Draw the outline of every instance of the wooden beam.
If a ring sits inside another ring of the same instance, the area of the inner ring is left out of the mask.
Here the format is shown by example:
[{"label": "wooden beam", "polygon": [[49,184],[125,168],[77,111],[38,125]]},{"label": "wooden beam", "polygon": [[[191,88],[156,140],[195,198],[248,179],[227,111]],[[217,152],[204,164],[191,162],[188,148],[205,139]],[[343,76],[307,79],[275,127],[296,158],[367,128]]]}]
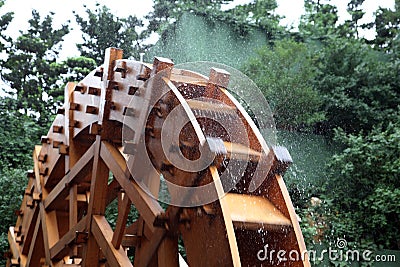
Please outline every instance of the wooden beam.
[{"label": "wooden beam", "polygon": [[34,166],[34,174],[35,180],[34,178],[35,191],[39,193],[41,193],[42,187],[41,189],[40,180],[40,170],[39,166],[38,153],[40,153],[41,147],[42,146],[35,146],[35,148],[32,155]]},{"label": "wooden beam", "polygon": [[34,233],[32,241],[30,245],[28,254],[27,259],[26,266],[38,266],[40,261],[40,258],[45,255],[43,255],[44,251],[43,246],[43,236],[40,232],[42,231],[41,225],[41,221],[40,219],[36,220],[36,221]]},{"label": "wooden beam", "polygon": [[112,244],[113,231],[104,216],[97,215],[93,215],[92,226],[92,232],[94,236],[102,251],[107,259],[107,264],[114,267],[119,266],[124,267],[133,266],[122,247],[120,247],[117,250]]},{"label": "wooden beam", "polygon": [[35,229],[35,223],[37,220],[39,212],[39,209],[37,205],[32,212],[32,210],[27,210],[26,206],[25,209],[25,213],[24,217],[22,230],[24,235],[25,236],[24,241],[22,248],[22,254],[23,254],[27,255],[29,252],[29,248],[31,244],[33,237]]},{"label": "wooden beam", "polygon": [[[109,170],[103,159],[100,157],[101,145],[101,136],[97,134],[96,139],[94,146],[94,155],[92,173],[91,179],[90,196],[88,209],[86,217],[90,218],[94,215],[104,215],[106,206],[107,196],[108,181],[109,175]],[[91,230],[91,225],[92,221],[88,219],[87,224],[87,228],[89,232],[88,242],[84,249],[83,260],[83,266],[98,266],[98,262],[100,257],[100,249]]]},{"label": "wooden beam", "polygon": [[241,266],[240,257],[233,224],[230,214],[229,206],[226,202],[226,200],[224,197],[225,194],[222,183],[219,176],[217,168],[215,166],[211,166],[209,169],[213,179],[218,196],[220,204],[225,225],[231,253],[232,258],[233,266],[237,267]]},{"label": "wooden beam", "polygon": [[85,217],[82,219],[64,235],[50,248],[50,253],[51,259],[55,261],[61,260],[70,253],[70,244],[74,242],[76,237],[76,233],[78,232],[82,232],[85,230],[87,217]]},{"label": "wooden beam", "polygon": [[72,185],[69,192],[69,228],[71,229],[78,221],[78,196],[77,185],[75,184],[76,185]]},{"label": "wooden beam", "polygon": [[126,247],[136,247],[138,243],[140,238],[138,236],[134,235],[125,234],[123,237],[121,244],[121,246]]},{"label": "wooden beam", "polygon": [[70,172],[66,174],[62,180],[57,184],[44,201],[44,206],[46,210],[52,209],[59,203],[67,197],[69,193],[68,189],[70,185],[76,184],[86,177],[90,170],[91,164],[93,159],[94,151],[94,145],[92,145],[73,167]]},{"label": "wooden beam", "polygon": [[157,252],[157,250],[164,238],[166,233],[166,230],[162,228],[156,228],[150,240],[146,242],[144,242],[143,241],[138,254],[137,257],[135,252],[135,266],[141,267],[145,267],[148,266],[153,257]]},{"label": "wooden beam", "polygon": [[11,254],[12,252],[12,258],[15,259],[20,259],[22,255],[19,248],[18,244],[16,243],[15,236],[14,227],[10,227],[9,230],[8,234],[8,238]]},{"label": "wooden beam", "polygon": [[118,204],[118,215],[115,230],[112,239],[112,243],[114,247],[114,248],[119,249],[125,232],[126,226],[131,204],[131,202],[128,196],[121,192],[119,195]]},{"label": "wooden beam", "polygon": [[114,178],[108,186],[107,193],[107,201],[106,199],[107,206],[117,197],[119,192],[120,192],[121,187],[117,180],[115,179]]},{"label": "wooden beam", "polygon": [[[31,172],[29,171],[27,176],[28,178],[28,184],[25,191],[25,194],[22,201],[20,208],[16,224],[15,225],[15,231],[19,236],[24,230],[25,232],[26,227],[29,227],[31,223],[33,211],[28,208],[26,204],[29,197],[30,199],[34,188],[34,183],[35,175],[33,171]],[[25,233],[25,241],[27,235]],[[28,252],[27,250],[25,254],[29,253]]]},{"label": "wooden beam", "polygon": [[296,214],[286,186],[281,175],[277,174],[276,174],[274,178],[275,178],[277,184],[279,185],[282,196],[286,204],[290,218],[291,221],[293,226],[299,250],[300,255],[305,255],[304,259],[302,259],[303,266],[308,267],[312,266],[311,265],[309,261],[309,257],[306,248],[304,240]]},{"label": "wooden beam", "polygon": [[166,229],[156,228],[152,223],[158,215],[164,212],[164,211],[157,201],[144,191],[134,180],[130,179],[131,175],[130,174],[124,158],[118,150],[108,142],[103,141],[100,155],[104,160],[125,192],[141,215],[153,234],[150,241],[144,242],[142,247],[139,250],[139,254],[137,258],[138,266],[147,266],[156,252],[166,233]]},{"label": "wooden beam", "polygon": [[179,262],[178,241],[178,237],[176,236],[166,236],[162,241],[158,249],[158,266],[161,267],[179,267]]},{"label": "wooden beam", "polygon": [[46,212],[44,208],[43,203],[39,203],[40,218],[43,237],[43,244],[45,256],[46,264],[50,266],[51,262],[51,258],[50,249],[59,239],[59,233],[58,228],[56,211],[54,211]]},{"label": "wooden beam", "polygon": [[[123,50],[115,48],[107,48],[105,52],[105,58],[103,66],[104,69],[102,78],[102,82],[100,100],[99,106],[100,106],[98,114],[98,124],[103,126],[108,120],[111,108],[111,101],[109,101],[112,96],[112,90],[109,89],[108,86],[109,81],[113,80],[114,74],[114,70],[115,60],[122,59],[123,55]],[[108,131],[107,127],[103,127],[102,136],[108,136]]]},{"label": "wooden beam", "polygon": [[101,137],[97,135],[96,140],[94,147],[94,158],[92,172],[90,192],[90,196],[88,212],[88,216],[92,215],[104,215],[105,210],[106,206],[107,194],[109,171],[108,167],[104,161],[100,156],[100,152],[102,147]]},{"label": "wooden beam", "polygon": [[142,189],[134,180],[130,179],[130,174],[124,158],[118,150],[114,146],[107,142],[103,141],[102,144],[102,149],[100,150],[100,154],[102,158],[109,168],[114,175],[115,178],[119,183],[129,198],[146,222],[151,230],[154,231],[153,222],[157,216],[164,212],[163,208],[161,207],[159,203]]}]

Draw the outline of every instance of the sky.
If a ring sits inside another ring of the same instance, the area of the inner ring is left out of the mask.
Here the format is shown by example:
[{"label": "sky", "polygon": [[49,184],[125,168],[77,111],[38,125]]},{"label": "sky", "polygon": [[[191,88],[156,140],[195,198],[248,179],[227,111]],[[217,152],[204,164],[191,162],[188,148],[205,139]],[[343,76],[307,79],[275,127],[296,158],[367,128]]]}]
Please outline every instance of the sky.
[{"label": "sky", "polygon": [[[7,30],[7,34],[17,37],[20,30],[24,30],[28,28],[28,21],[31,17],[32,8],[38,10],[43,17],[51,11],[55,13],[54,20],[55,26],[59,26],[70,19],[73,30],[66,37],[63,46],[63,50],[61,54],[61,58],[71,57],[79,54],[75,44],[81,42],[81,34],[72,11],[74,11],[83,16],[86,14],[83,4],[86,4],[88,8],[94,9],[96,2],[109,7],[112,12],[120,17],[126,17],[130,15],[135,15],[141,18],[152,10],[152,0],[113,0],[115,1],[99,0],[95,1],[88,0],[84,2],[81,0],[57,0],[6,0],[4,5],[0,10],[0,14],[11,11],[14,12],[14,19]],[[281,22],[286,25],[296,25],[304,11],[303,4],[303,0],[277,0],[278,5],[277,14],[287,17]],[[394,7],[394,0],[383,0],[379,1],[373,0],[366,0],[362,8],[367,12],[365,16],[365,21],[372,21],[373,13],[378,7],[378,6],[392,8]],[[350,18],[346,11],[346,7],[348,0],[333,0],[330,2],[338,7],[341,21]],[[234,4],[241,4],[249,2],[251,0],[235,0]],[[373,32],[366,32],[363,34],[371,39],[373,36]]]}]

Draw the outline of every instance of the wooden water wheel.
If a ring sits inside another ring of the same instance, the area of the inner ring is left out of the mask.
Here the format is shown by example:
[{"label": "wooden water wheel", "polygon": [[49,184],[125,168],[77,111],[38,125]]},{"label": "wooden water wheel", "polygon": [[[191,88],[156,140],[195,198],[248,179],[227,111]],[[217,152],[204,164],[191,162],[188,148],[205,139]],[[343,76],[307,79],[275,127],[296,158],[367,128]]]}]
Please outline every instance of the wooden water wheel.
[{"label": "wooden water wheel", "polygon": [[[296,215],[282,177],[291,160],[285,148],[268,146],[246,112],[228,91],[229,73],[221,69],[211,68],[209,77],[187,70],[176,69],[171,61],[163,58],[156,58],[152,64],[122,59],[122,50],[111,48],[106,51],[105,64],[78,83],[69,83],[65,90],[65,105],[60,109],[47,135],[42,137],[41,146],[36,146],[33,153],[34,170],[28,173],[28,182],[16,224],[9,230],[10,256],[8,266],[175,266],[181,265],[200,266],[310,266]],[[161,194],[169,196],[167,204],[160,202]],[[186,254],[184,259],[179,252],[179,248]],[[132,220],[132,211],[139,215]],[[114,217],[107,215],[111,209]]]}]

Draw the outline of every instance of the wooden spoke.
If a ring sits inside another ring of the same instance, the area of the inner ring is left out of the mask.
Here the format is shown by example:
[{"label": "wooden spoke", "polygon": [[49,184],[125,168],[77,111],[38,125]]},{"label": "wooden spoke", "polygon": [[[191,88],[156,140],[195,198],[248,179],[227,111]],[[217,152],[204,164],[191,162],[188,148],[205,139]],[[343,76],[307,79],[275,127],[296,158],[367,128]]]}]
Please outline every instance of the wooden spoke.
[{"label": "wooden spoke", "polygon": [[75,225],[65,234],[50,248],[50,253],[51,259],[57,261],[57,260],[61,260],[66,256],[69,254],[72,245],[71,244],[76,240],[77,234],[78,233],[83,232],[86,226],[86,217],[82,219]]},{"label": "wooden spoke", "polygon": [[129,260],[125,252],[121,246],[118,250],[113,246],[112,241],[113,232],[111,228],[106,220],[104,216],[94,215],[92,225],[92,232],[99,246],[102,250],[104,254],[107,259],[107,263],[111,266],[119,266],[124,267],[133,266]]},{"label": "wooden spoke", "polygon": [[121,192],[119,195],[118,204],[118,215],[115,229],[112,240],[112,245],[113,243],[114,248],[119,249],[123,238],[124,237],[126,225],[130,209],[131,203],[131,202],[128,196]]},{"label": "wooden spoke", "polygon": [[[209,77],[191,70],[177,69],[169,58],[156,57],[152,64],[124,59],[122,49],[110,48],[105,51],[104,64],[76,83],[68,83],[65,89],[64,106],[60,107],[48,133],[41,138],[41,146],[35,146],[33,153],[33,170],[28,173],[27,185],[15,225],[9,228],[8,236],[10,249],[8,262],[10,266],[83,266],[87,267],[110,266],[156,266],[163,267],[192,266],[273,266],[274,262],[260,262],[257,258],[258,251],[267,245],[276,251],[295,251],[302,256],[306,250],[296,215],[282,176],[292,161],[287,149],[267,144],[247,112],[229,92],[230,74],[225,70],[211,67]],[[305,259],[289,262],[286,266],[309,267],[307,255]],[[133,223],[128,215],[133,209],[139,218]],[[186,253],[186,262],[179,253],[182,243]],[[231,167],[236,165],[242,166],[241,171]]]}]

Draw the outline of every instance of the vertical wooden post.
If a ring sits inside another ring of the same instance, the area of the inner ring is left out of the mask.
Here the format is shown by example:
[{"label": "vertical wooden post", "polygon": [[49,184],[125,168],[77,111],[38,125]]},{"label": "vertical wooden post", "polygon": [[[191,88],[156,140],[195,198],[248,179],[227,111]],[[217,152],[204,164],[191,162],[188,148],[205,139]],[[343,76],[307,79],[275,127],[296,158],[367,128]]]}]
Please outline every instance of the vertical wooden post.
[{"label": "vertical wooden post", "polygon": [[[97,135],[96,140],[94,154],[94,158],[91,182],[90,193],[90,197],[88,210],[87,215],[90,218],[94,215],[104,215],[105,211],[106,204],[107,198],[107,187],[109,174],[109,170],[104,162],[100,156],[101,136]],[[87,228],[89,232],[89,236],[87,244],[85,248],[83,266],[98,266],[99,261],[100,257],[100,250],[98,245],[91,231],[91,220],[89,219],[87,222],[88,223]]]},{"label": "vertical wooden post", "polygon": [[92,174],[91,178],[90,197],[87,215],[89,219],[87,221],[87,227],[89,234],[87,244],[84,251],[82,266],[98,266],[101,253],[98,245],[91,229],[92,219],[91,219],[93,215],[104,215],[107,201],[107,189],[109,174],[109,170],[100,155],[101,143],[102,139],[106,139],[109,135],[107,131],[107,126],[111,105],[111,99],[112,89],[108,88],[109,81],[113,79],[115,60],[122,59],[123,52],[121,49],[111,48],[107,48],[104,63],[104,70],[102,78],[102,85],[100,98],[98,123],[101,128],[100,134],[96,136]]},{"label": "vertical wooden post", "polygon": [[[74,134],[74,127],[70,127],[70,121],[74,119],[74,111],[70,109],[70,104],[74,102],[74,93],[75,84],[71,82],[66,85],[65,91],[65,119],[65,123],[64,128],[68,129],[65,133],[65,140],[66,144],[69,148],[69,153],[65,157],[65,174],[75,165],[82,153],[79,148],[75,146],[73,138]],[[78,220],[78,214],[77,191],[77,185],[73,184],[69,190],[69,229],[71,229],[77,224]],[[74,246],[72,250],[72,256],[77,256],[77,248]]]}]

